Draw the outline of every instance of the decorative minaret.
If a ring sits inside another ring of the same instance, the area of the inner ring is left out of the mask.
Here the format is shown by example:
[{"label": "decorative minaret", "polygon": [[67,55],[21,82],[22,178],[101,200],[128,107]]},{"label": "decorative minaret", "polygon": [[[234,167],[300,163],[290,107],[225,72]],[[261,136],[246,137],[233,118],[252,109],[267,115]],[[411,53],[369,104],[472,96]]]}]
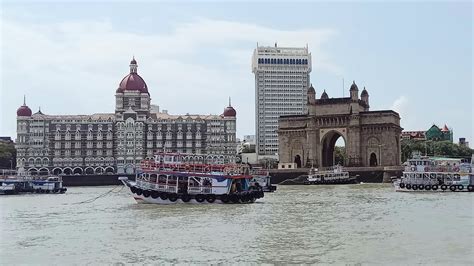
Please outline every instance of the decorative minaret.
[{"label": "decorative minaret", "polygon": [[316,96],[315,97],[316,93],[314,87],[311,85],[313,84],[311,84],[307,91],[307,99],[308,104],[313,105],[311,104],[315,104]]},{"label": "decorative minaret", "polygon": [[368,111],[369,107],[369,95],[365,87],[364,88],[361,94],[361,100],[366,103],[367,107],[366,106],[366,111]]},{"label": "decorative minaret", "polygon": [[358,100],[358,90],[359,92],[357,85],[356,86],[355,81],[353,81],[353,83],[350,88],[350,94],[351,100],[356,101]]}]

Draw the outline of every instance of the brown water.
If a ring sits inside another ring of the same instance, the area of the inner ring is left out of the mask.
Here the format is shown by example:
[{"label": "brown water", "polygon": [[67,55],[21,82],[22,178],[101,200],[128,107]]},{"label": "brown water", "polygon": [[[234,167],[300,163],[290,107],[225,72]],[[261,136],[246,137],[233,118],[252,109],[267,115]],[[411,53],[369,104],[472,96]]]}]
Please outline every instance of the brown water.
[{"label": "brown water", "polygon": [[108,191],[114,187],[71,187],[65,195],[21,195],[0,197],[0,265],[18,264],[177,263],[187,264],[204,263],[267,263],[284,264],[288,263],[389,264],[474,264],[474,193],[397,193],[387,184],[366,184],[362,185],[322,186],[279,186],[277,193],[267,194],[258,203],[247,205],[137,205],[125,189],[110,194],[91,203],[74,204],[94,197]]}]

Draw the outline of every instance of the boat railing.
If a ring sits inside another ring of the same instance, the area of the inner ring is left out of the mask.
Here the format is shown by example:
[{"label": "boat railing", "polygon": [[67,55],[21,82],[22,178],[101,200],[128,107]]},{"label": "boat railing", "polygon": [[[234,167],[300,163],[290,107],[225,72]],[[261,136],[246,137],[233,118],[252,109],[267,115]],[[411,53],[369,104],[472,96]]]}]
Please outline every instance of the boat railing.
[{"label": "boat railing", "polygon": [[[224,175],[232,175],[249,174],[253,173],[247,164],[183,164],[157,163],[151,160],[146,160],[141,162],[140,168],[144,171],[170,171],[190,173],[209,173],[209,174],[218,172]],[[258,170],[253,171],[258,172],[264,173],[266,171]]]},{"label": "boat railing", "polygon": [[411,165],[409,166],[405,166],[405,171],[408,172],[458,172],[460,171],[460,167],[458,166],[419,166]]}]

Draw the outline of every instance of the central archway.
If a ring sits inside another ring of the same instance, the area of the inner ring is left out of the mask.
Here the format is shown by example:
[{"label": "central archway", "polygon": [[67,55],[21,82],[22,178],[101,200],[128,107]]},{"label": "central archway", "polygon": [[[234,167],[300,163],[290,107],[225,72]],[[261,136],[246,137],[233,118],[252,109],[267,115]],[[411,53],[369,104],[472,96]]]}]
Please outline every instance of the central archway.
[{"label": "central archway", "polygon": [[327,132],[323,138],[321,142],[322,146],[321,152],[322,166],[327,167],[339,164],[340,165],[345,165],[346,159],[346,141],[343,136],[338,131],[332,130]]}]

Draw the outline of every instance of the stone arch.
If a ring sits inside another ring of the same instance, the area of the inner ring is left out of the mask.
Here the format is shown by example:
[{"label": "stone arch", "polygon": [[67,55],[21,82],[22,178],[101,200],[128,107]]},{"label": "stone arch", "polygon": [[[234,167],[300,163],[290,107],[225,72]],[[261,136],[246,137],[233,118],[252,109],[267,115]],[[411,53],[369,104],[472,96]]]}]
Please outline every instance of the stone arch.
[{"label": "stone arch", "polygon": [[125,173],[128,174],[133,174],[134,172],[134,166],[130,164],[126,164],[128,165],[125,165],[124,170],[125,168]]},{"label": "stone arch", "polygon": [[35,162],[35,159],[30,157],[28,160],[28,164],[29,166],[33,166]]},{"label": "stone arch", "polygon": [[47,175],[49,174],[49,170],[48,169],[43,167],[44,168],[40,168],[38,171],[38,175]]},{"label": "stone arch", "polygon": [[49,158],[45,157],[44,159],[43,157],[43,165],[45,166],[49,165]]},{"label": "stone arch", "polygon": [[374,167],[380,165],[380,160],[379,156],[380,152],[381,144],[378,138],[374,136],[371,136],[367,138],[367,153],[366,165],[369,166]]},{"label": "stone arch", "polygon": [[[324,167],[333,166],[335,163],[335,148],[337,140],[338,140],[341,136],[346,144],[347,144],[347,139],[345,135],[345,133],[335,129],[331,129],[323,134],[321,137],[321,165]],[[346,165],[345,161],[343,164]]]},{"label": "stone arch", "polygon": [[59,175],[63,173],[62,169],[58,167],[57,167],[53,169],[52,172],[54,175]]},{"label": "stone arch", "polygon": [[105,173],[108,174],[113,174],[114,172],[114,168],[110,166],[109,166],[105,168]]},{"label": "stone arch", "polygon": [[378,166],[377,156],[373,151],[370,155],[369,160],[369,166],[373,167]]},{"label": "stone arch", "polygon": [[302,164],[301,159],[301,157],[298,153],[297,155],[295,155],[294,159],[294,163],[295,163],[297,168],[301,168]]},{"label": "stone arch", "polygon": [[93,173],[95,172],[94,169],[92,167],[87,167],[84,169],[84,173],[87,175],[95,174]]},{"label": "stone arch", "polygon": [[95,170],[96,175],[97,174],[101,174],[104,173],[104,168],[102,167],[96,167]]},{"label": "stone arch", "polygon": [[76,175],[81,175],[83,173],[83,169],[80,167],[75,167],[73,170],[73,174]]},{"label": "stone arch", "polygon": [[73,172],[72,168],[68,167],[64,167],[66,168],[63,168],[63,173],[66,175],[72,175],[73,173]]},{"label": "stone arch", "polygon": [[29,174],[32,175],[37,175],[38,173],[38,169],[34,168],[29,168],[28,171]]}]

